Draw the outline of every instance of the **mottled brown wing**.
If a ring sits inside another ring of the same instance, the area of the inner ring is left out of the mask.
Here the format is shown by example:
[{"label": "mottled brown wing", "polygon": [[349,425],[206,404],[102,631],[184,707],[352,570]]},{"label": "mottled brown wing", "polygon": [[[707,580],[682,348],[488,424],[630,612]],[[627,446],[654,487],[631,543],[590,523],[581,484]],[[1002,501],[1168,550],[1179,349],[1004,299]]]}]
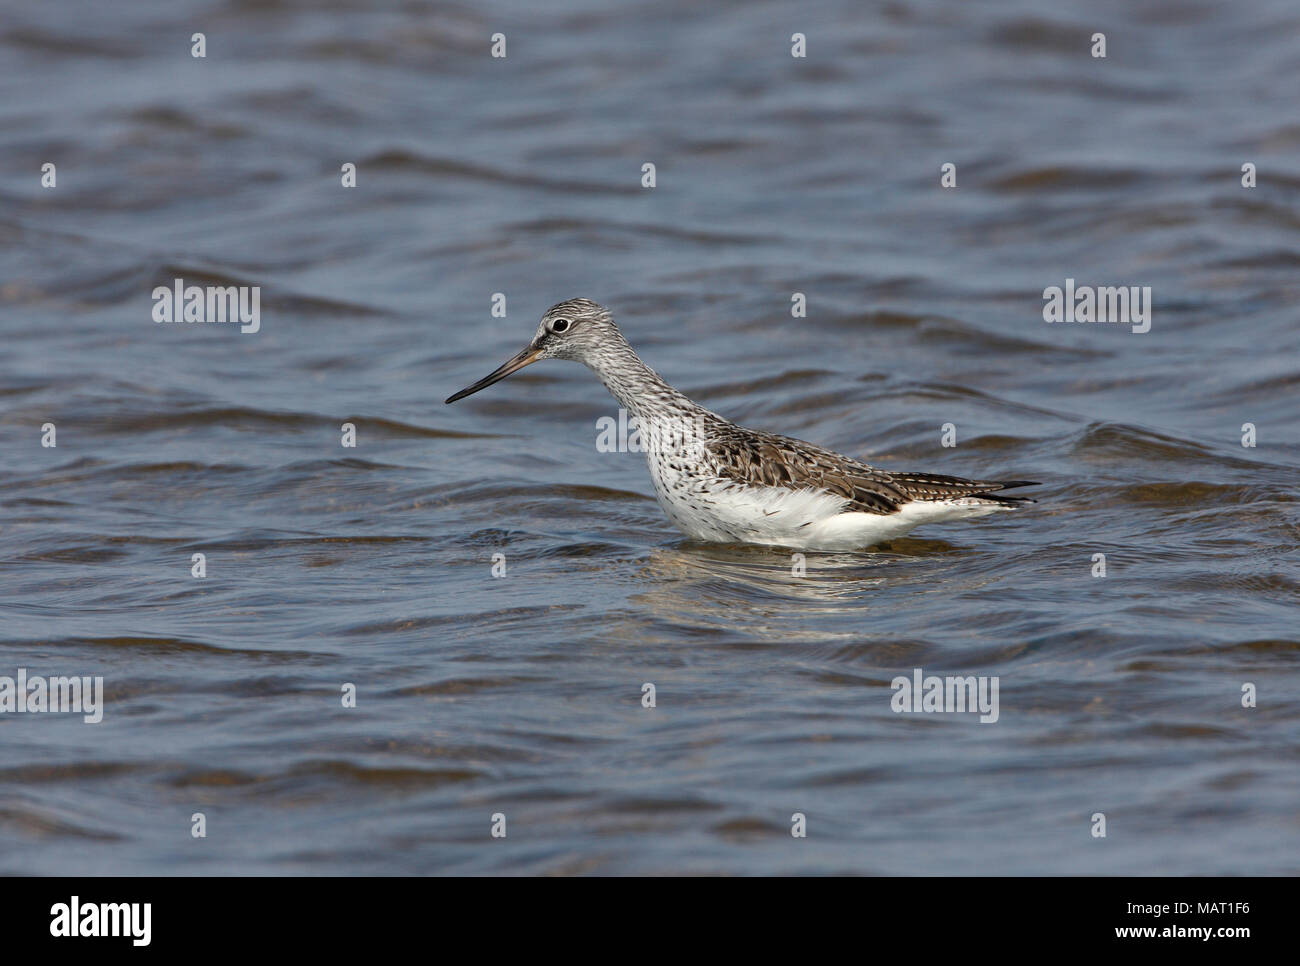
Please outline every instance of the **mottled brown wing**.
[{"label": "mottled brown wing", "polygon": [[751,485],[781,486],[817,489],[849,500],[845,511],[866,512],[883,515],[895,512],[911,499],[891,483],[889,475],[868,466],[791,438],[745,432],[739,432],[712,438],[707,445],[722,477]]},{"label": "mottled brown wing", "polygon": [[1036,484],[1025,481],[975,481],[942,475],[910,472],[892,473],[791,438],[738,430],[733,432],[715,435],[707,445],[723,477],[752,485],[805,487],[824,491],[849,500],[843,512],[863,512],[884,515],[896,512],[901,506],[914,501],[928,502],[977,497],[1000,503],[1034,502],[1025,498],[992,495],[995,490]]}]

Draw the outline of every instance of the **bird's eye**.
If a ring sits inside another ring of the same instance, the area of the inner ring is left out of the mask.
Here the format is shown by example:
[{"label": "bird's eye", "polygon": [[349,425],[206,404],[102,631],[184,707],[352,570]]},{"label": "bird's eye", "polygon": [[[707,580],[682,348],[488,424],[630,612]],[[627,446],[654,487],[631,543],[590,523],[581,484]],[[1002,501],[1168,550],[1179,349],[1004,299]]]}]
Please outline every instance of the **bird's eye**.
[{"label": "bird's eye", "polygon": [[569,328],[570,324],[569,320],[565,319],[556,319],[551,326],[551,331],[558,333],[563,333]]}]

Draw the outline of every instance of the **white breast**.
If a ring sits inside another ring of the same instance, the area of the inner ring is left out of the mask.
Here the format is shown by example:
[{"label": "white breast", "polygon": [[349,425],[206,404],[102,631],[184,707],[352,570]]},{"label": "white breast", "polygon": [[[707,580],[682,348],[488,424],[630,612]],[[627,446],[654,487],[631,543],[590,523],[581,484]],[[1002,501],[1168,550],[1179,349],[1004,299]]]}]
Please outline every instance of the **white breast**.
[{"label": "white breast", "polygon": [[752,543],[797,547],[803,545],[809,531],[841,512],[846,500],[822,492],[746,485],[712,475],[701,465],[681,460],[678,454],[663,454],[647,451],[647,462],[658,501],[671,521],[687,535],[699,540]]}]

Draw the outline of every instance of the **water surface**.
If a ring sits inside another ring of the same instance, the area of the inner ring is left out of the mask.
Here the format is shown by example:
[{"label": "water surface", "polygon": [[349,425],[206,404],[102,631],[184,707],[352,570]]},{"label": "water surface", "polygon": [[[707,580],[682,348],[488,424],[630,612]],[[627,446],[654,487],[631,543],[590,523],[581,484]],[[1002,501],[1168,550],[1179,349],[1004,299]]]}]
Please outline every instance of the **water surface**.
[{"label": "water surface", "polygon": [[[100,725],[61,715],[0,715],[0,871],[11,874],[849,873],[1295,874],[1300,836],[1300,638],[1297,633],[1300,112],[1300,12],[1293,3],[648,3],[317,3],[184,2],[5,4],[0,30],[0,673],[103,675],[107,705]],[[616,405],[580,366],[541,364],[452,408],[440,402],[517,351],[549,304],[579,294],[609,305],[648,363],[711,410],[893,468],[1043,481],[1035,509],[927,529],[868,554],[809,555],[801,577],[787,552],[688,543],[663,518],[639,454],[598,452],[597,425]],[[151,289],[180,277],[196,285],[261,285],[262,330],[151,322]],[[1065,282],[1152,287],[1152,329],[1043,323],[1042,291]],[[890,681],[913,672],[999,676],[1000,717],[894,714]],[[942,163],[957,164],[957,189],[938,187]],[[1096,30],[1107,32],[1107,59],[1087,55]],[[808,58],[789,56],[794,31],[808,35]],[[504,61],[487,56],[496,31],[509,38]],[[492,814],[507,816],[506,841],[489,837]],[[207,58],[189,56],[193,32],[206,32]],[[790,837],[792,813],[807,815],[808,838]],[[1258,188],[1240,186],[1244,162],[1258,165]],[[57,188],[39,186],[45,161],[57,164]]]}]

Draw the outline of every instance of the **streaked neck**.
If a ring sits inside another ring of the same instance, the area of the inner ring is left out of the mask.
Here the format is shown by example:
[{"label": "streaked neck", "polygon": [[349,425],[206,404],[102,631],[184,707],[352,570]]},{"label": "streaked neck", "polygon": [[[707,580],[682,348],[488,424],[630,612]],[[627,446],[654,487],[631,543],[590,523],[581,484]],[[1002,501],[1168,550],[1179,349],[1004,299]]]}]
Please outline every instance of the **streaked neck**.
[{"label": "streaked neck", "polygon": [[644,363],[626,341],[620,340],[601,347],[585,361],[618,402],[632,414],[642,418],[650,416],[685,413],[697,409],[694,403],[660,377],[657,373]]}]

